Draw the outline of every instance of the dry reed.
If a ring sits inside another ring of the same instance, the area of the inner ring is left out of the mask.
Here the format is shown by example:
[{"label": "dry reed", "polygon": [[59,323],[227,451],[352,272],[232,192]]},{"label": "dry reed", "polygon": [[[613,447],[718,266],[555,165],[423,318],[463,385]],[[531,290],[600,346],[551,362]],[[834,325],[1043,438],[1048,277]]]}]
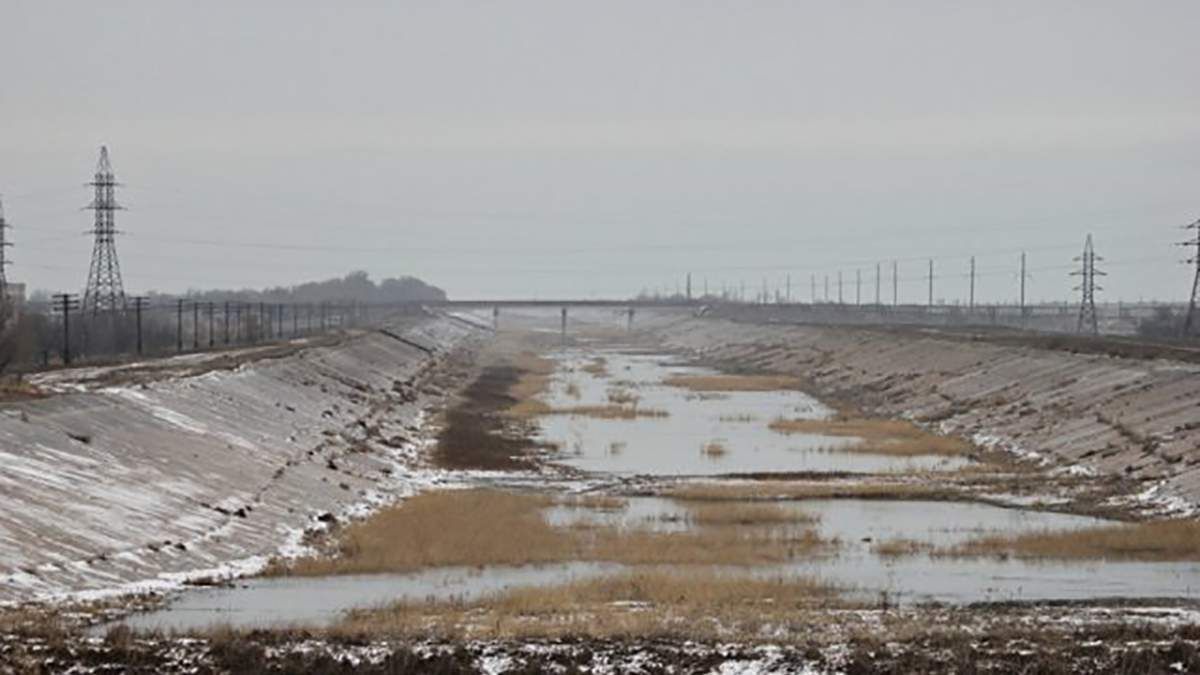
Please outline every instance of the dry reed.
[{"label": "dry reed", "polygon": [[689,376],[679,375],[669,377],[664,380],[665,385],[683,388],[696,392],[770,391],[800,389],[801,381],[795,377],[775,375],[707,375]]},{"label": "dry reed", "polygon": [[425,492],[341,530],[323,555],[286,562],[276,561],[267,572],[272,575],[315,575],[413,571],[424,567],[514,565],[584,560],[630,564],[679,564],[746,565],[783,562],[827,544],[814,531],[767,533],[706,526],[687,532],[657,532],[601,528],[555,528],[546,522],[541,511],[555,502],[549,496],[476,489]]},{"label": "dry reed", "polygon": [[711,441],[701,446],[700,453],[704,456],[712,458],[717,458],[725,456],[729,452],[727,447],[721,441]]},{"label": "dry reed", "polygon": [[381,609],[353,611],[331,632],[351,636],[436,636],[459,639],[582,636],[604,638],[661,636],[694,639],[738,639],[752,642],[793,623],[801,612],[846,606],[833,586],[808,577],[751,578],[705,570],[683,572],[634,571],[547,587],[513,589],[467,602],[442,601],[397,603]]},{"label": "dry reed", "polygon": [[1106,559],[1152,561],[1200,561],[1200,519],[1175,519],[1130,524],[1120,524],[1071,530],[1046,531],[1012,536],[990,536],[973,539],[960,545],[936,550],[935,555],[958,557],[988,556],[1039,559]]},{"label": "dry reed", "polygon": [[970,443],[960,438],[932,434],[905,420],[839,417],[820,420],[803,419],[797,420],[775,419],[768,425],[771,430],[785,434],[800,433],[844,437],[859,439],[854,445],[836,448],[843,451],[900,456],[936,455],[943,456],[961,456],[970,452],[972,448]]}]

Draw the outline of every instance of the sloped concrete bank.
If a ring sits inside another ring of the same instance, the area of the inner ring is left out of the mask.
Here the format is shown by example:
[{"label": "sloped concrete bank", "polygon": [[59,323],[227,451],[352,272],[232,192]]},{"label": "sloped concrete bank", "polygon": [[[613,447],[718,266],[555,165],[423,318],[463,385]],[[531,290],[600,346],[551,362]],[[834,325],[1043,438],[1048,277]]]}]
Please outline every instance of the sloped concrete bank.
[{"label": "sloped concrete bank", "polygon": [[804,377],[826,392],[848,394],[885,414],[909,416],[942,424],[943,429],[1027,455],[1038,455],[1076,471],[1126,477],[1132,484],[1134,499],[1165,513],[1195,513],[1200,497],[1200,366],[1161,359],[1117,358],[987,342],[986,338],[952,339],[915,330],[889,331],[855,328],[755,324],[699,317],[658,330],[659,337],[670,346],[691,351],[703,358]]},{"label": "sloped concrete bank", "polygon": [[161,588],[208,573],[253,569],[282,548],[296,545],[303,530],[377,500],[411,491],[422,479],[419,457],[423,410],[443,397],[433,378],[480,331],[451,318],[423,318],[348,337],[334,345],[299,347],[293,353],[190,376],[120,384],[120,377],[93,378],[94,372],[57,373],[53,379],[62,394],[0,406],[0,601],[19,601],[63,593]]}]

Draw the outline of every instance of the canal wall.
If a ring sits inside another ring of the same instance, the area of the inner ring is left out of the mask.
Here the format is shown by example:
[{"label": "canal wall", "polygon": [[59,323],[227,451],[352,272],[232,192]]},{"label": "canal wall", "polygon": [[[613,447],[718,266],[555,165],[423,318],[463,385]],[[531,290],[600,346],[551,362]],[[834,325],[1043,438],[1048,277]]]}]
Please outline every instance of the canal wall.
[{"label": "canal wall", "polygon": [[910,416],[938,423],[946,430],[1027,456],[1035,456],[1081,472],[1124,476],[1140,485],[1138,498],[1166,512],[1195,513],[1200,497],[1200,366],[1169,359],[1131,358],[1079,353],[990,339],[985,335],[946,335],[919,329],[881,329],[770,324],[713,318],[692,318],[657,330],[658,337],[668,344],[708,359],[804,377],[820,391],[844,394],[885,414]]},{"label": "canal wall", "polygon": [[191,355],[155,362],[157,375],[147,378],[138,367],[58,371],[35,382],[57,393],[0,405],[0,601],[20,601],[70,592],[80,594],[168,587],[188,580],[259,568],[271,554],[297,546],[304,530],[412,489],[428,478],[420,468],[422,410],[444,397],[435,380],[457,350],[484,332],[452,317],[423,317],[352,335],[328,344],[291,343],[291,348],[238,360],[236,351],[217,356]]}]

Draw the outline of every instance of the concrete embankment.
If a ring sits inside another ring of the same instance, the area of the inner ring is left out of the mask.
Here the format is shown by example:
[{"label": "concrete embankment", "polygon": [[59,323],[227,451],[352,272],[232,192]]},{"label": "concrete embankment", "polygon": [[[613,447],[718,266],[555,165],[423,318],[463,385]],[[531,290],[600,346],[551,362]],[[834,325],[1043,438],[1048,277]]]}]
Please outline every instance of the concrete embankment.
[{"label": "concrete embankment", "polygon": [[1079,471],[1122,476],[1135,482],[1140,498],[1166,511],[1193,512],[1200,497],[1200,366],[1164,359],[1119,358],[989,341],[987,336],[949,336],[912,329],[899,330],[766,324],[700,317],[658,331],[664,342],[711,359],[805,377],[824,392],[848,394],[886,414],[905,415],[940,423],[944,429],[1025,454],[1035,453]]},{"label": "concrete embankment", "polygon": [[124,378],[121,369],[62,371],[43,381],[61,392],[44,398],[4,404],[0,409],[0,601],[22,600],[64,592],[162,587],[213,570],[253,569],[282,547],[295,545],[304,529],[390,493],[411,491],[419,447],[421,411],[442,395],[430,381],[454,350],[479,332],[463,322],[445,318],[424,318],[346,337],[332,345],[304,346],[269,358],[253,358],[230,366],[228,358],[207,370],[202,355],[165,360],[188,374]]}]

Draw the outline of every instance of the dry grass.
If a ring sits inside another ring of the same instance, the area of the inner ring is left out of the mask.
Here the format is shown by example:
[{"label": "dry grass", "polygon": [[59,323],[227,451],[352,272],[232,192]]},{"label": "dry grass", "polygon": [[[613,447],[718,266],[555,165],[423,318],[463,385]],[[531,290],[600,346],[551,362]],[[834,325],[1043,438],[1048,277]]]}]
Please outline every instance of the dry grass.
[{"label": "dry grass", "polygon": [[775,375],[702,375],[700,376],[672,376],[664,380],[664,385],[684,388],[696,392],[765,391],[800,389],[801,381],[795,377]]},{"label": "dry grass", "polygon": [[887,557],[897,557],[910,556],[924,553],[928,553],[932,550],[932,546],[927,543],[908,539],[898,538],[877,542],[871,547],[871,551],[878,556]]},{"label": "dry grass", "polygon": [[609,375],[607,368],[607,360],[602,357],[593,357],[588,363],[581,367],[581,370],[597,378],[603,378]]},{"label": "dry grass", "polygon": [[696,572],[635,571],[548,587],[514,589],[466,603],[452,602],[398,603],[382,609],[353,611],[333,632],[357,636],[434,636],[463,639],[587,636],[601,638],[644,637],[761,640],[770,630],[791,624],[800,612],[844,606],[835,587],[807,577],[761,579],[704,571]]},{"label": "dry grass", "polygon": [[811,525],[819,522],[819,518],[812,514],[801,512],[770,503],[739,503],[691,502],[686,504],[688,509],[690,522],[700,526],[752,526]]},{"label": "dry grass", "polygon": [[642,408],[635,406],[605,405],[581,405],[562,408],[548,408],[543,414],[557,414],[588,417],[603,419],[613,419],[630,420],[640,418],[664,418],[669,416],[668,412],[662,409]]},{"label": "dry grass", "polygon": [[569,559],[575,550],[569,535],[546,525],[540,510],[553,502],[547,497],[482,490],[450,490],[423,493],[347,527],[337,537],[334,552],[337,557],[316,557],[297,560],[284,567],[276,565],[272,572],[306,576],[416,570],[424,567],[459,565],[516,565]]},{"label": "dry grass", "polygon": [[717,458],[725,456],[729,452],[725,444],[719,441],[711,441],[701,446],[700,453],[704,456],[711,458]]},{"label": "dry grass", "polygon": [[771,430],[785,434],[799,433],[854,438],[860,439],[856,444],[837,449],[844,451],[901,456],[937,455],[942,456],[961,456],[969,453],[973,447],[969,442],[959,438],[932,434],[907,421],[902,420],[850,417],[839,417],[825,420],[797,420],[777,419],[768,424]]},{"label": "dry grass", "polygon": [[616,405],[636,405],[640,399],[640,396],[627,388],[619,387],[612,387],[607,392],[607,398],[610,403]]},{"label": "dry grass", "polygon": [[554,503],[548,496],[479,489],[437,491],[420,494],[342,530],[330,544],[326,555],[272,564],[268,575],[311,575],[401,572],[440,566],[516,565],[584,560],[638,565],[649,564],[747,565],[783,562],[827,544],[811,530],[782,533],[745,531],[732,528],[700,527],[694,531],[665,533],[611,528],[557,528],[546,523],[541,511]]},{"label": "dry grass", "polygon": [[1200,519],[1177,519],[1172,520],[1115,525],[1073,530],[1049,531],[1011,536],[991,536],[976,538],[958,546],[935,550],[936,555],[960,557],[988,556],[1045,559],[1108,559],[1154,561],[1200,561]]},{"label": "dry grass", "polygon": [[968,495],[953,487],[922,483],[870,482],[803,482],[763,481],[742,483],[705,483],[681,486],[667,491],[664,496],[683,501],[755,501],[833,499],[929,500],[962,500]]},{"label": "dry grass", "polygon": [[719,417],[719,421],[727,423],[750,423],[758,420],[758,417],[752,414],[731,414],[729,415],[722,415]]},{"label": "dry grass", "polygon": [[575,495],[559,499],[557,503],[561,506],[602,511],[620,511],[628,508],[628,499],[606,495],[590,494],[588,495]]},{"label": "dry grass", "polygon": [[509,415],[519,417],[531,417],[543,414],[549,410],[549,406],[538,398],[549,388],[550,379],[556,368],[556,361],[538,356],[531,352],[521,352],[506,357],[505,361],[520,372],[518,379],[508,390],[508,394],[517,401],[506,410]]},{"label": "dry grass", "polygon": [[570,397],[578,400],[581,396],[581,391],[578,385],[574,382],[569,382],[565,388],[565,394]]}]

